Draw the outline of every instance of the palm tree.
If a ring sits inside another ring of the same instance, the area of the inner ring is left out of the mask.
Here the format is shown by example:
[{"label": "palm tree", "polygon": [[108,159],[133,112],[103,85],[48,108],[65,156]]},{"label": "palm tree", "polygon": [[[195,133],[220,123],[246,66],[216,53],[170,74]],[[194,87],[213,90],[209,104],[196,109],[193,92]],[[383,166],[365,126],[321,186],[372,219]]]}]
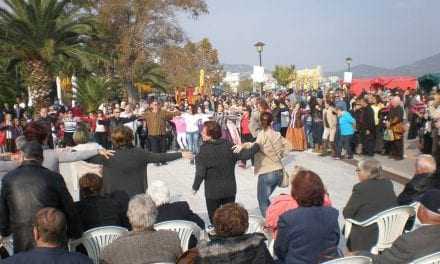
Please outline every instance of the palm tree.
[{"label": "palm tree", "polygon": [[11,59],[11,63],[21,63],[25,72],[26,84],[30,89],[36,112],[42,107],[47,107],[50,103],[49,95],[54,79],[54,74],[63,62],[72,61],[82,66],[87,67],[93,59],[98,58],[97,54],[90,49],[88,43],[94,36],[93,21],[84,15],[79,9],[69,4],[70,0],[4,0],[7,8],[0,8],[0,39],[2,43],[1,54]]},{"label": "palm tree", "polygon": [[110,79],[104,77],[96,76],[92,75],[86,78],[80,78],[78,82],[78,98],[81,103],[85,108],[86,112],[96,111],[101,103],[105,102],[108,97],[110,93],[110,89],[113,84]]},{"label": "palm tree", "polygon": [[166,80],[165,74],[159,64],[155,63],[145,63],[139,67],[135,74],[136,74],[137,80],[135,81],[145,84],[149,85],[155,89],[166,93],[166,89],[169,84]]}]

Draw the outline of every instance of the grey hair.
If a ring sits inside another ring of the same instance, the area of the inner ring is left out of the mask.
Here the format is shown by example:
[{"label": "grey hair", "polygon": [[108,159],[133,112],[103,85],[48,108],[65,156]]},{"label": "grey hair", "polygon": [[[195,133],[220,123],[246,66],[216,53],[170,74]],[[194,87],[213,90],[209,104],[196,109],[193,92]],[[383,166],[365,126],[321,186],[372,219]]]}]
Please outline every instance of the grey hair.
[{"label": "grey hair", "polygon": [[22,150],[27,141],[26,140],[25,136],[20,136],[15,139],[16,146],[18,150]]},{"label": "grey hair", "polygon": [[150,185],[149,186],[147,191],[150,196],[154,202],[156,206],[159,206],[170,202],[170,192],[168,188],[164,182],[162,181],[155,181]]},{"label": "grey hair", "polygon": [[436,162],[432,155],[424,154],[420,155],[416,158],[416,167],[419,168],[423,168],[424,171],[435,172],[436,170]]},{"label": "grey hair", "polygon": [[374,159],[363,159],[365,160],[361,160],[358,165],[359,169],[367,173],[368,174],[367,178],[370,179],[381,179],[384,177],[383,172],[383,170],[381,164],[378,160]]},{"label": "grey hair", "polygon": [[130,201],[128,205],[127,215],[130,223],[133,229],[139,231],[148,229],[154,226],[158,213],[157,209],[151,197],[147,194],[140,194],[134,196]]}]

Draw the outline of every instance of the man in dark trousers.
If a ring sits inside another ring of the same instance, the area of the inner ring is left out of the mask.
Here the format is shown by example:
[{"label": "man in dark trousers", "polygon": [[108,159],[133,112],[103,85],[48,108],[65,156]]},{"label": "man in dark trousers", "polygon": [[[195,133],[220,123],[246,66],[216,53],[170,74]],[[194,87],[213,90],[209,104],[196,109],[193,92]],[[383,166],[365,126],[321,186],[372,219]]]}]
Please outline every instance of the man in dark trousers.
[{"label": "man in dark trousers", "polygon": [[374,111],[368,103],[366,99],[363,96],[359,101],[361,108],[358,127],[359,129],[360,141],[362,145],[362,154],[369,156],[374,156],[375,146],[375,126]]},{"label": "man in dark trousers", "polygon": [[33,248],[35,242],[32,235],[32,231],[34,222],[34,217],[38,210],[45,207],[53,207],[62,211],[67,216],[67,226],[68,238],[78,238],[82,235],[81,224],[78,214],[76,212],[73,200],[66,187],[63,177],[59,174],[42,167],[43,157],[43,150],[41,145],[34,141],[25,143],[21,150],[21,165],[15,169],[6,174],[2,180],[2,186],[0,196],[0,235],[4,237],[13,234],[14,238],[14,252],[16,253],[29,250]]},{"label": "man in dark trousers", "polygon": [[[165,153],[166,151],[165,141],[166,131],[167,122],[177,115],[180,115],[180,112],[176,111],[177,112],[172,112],[161,109],[161,104],[157,101],[153,101],[151,104],[151,111],[145,112],[144,118],[148,132],[148,138],[151,145],[151,151],[154,153]],[[164,161],[163,165],[167,163]],[[156,165],[160,165],[158,162]]]}]

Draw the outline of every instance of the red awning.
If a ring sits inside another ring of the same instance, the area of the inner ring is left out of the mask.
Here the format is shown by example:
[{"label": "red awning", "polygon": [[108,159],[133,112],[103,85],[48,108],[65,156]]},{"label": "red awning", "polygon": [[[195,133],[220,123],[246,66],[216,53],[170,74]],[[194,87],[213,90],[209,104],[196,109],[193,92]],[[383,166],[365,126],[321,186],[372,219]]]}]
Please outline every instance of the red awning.
[{"label": "red awning", "polygon": [[396,88],[402,90],[408,90],[408,89],[412,90],[417,88],[417,78],[413,76],[380,76],[378,77],[353,79],[350,89],[350,92],[355,95],[358,95],[365,91],[367,92],[373,89],[376,89],[380,87],[384,87],[390,89],[394,89]]}]

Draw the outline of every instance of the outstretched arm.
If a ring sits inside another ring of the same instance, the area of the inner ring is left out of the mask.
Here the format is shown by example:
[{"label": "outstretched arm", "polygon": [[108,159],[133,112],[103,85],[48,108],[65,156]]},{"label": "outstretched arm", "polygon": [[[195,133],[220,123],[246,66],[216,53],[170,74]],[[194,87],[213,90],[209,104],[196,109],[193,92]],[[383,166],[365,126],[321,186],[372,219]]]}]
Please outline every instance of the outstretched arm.
[{"label": "outstretched arm", "polygon": [[238,153],[234,153],[234,158],[237,160],[247,160],[253,157],[260,149],[259,145],[257,144],[253,144],[251,148],[244,148]]},{"label": "outstretched arm", "polygon": [[160,163],[167,162],[175,160],[182,158],[182,154],[181,152],[171,153],[160,153],[146,152],[146,162],[149,163]]}]

